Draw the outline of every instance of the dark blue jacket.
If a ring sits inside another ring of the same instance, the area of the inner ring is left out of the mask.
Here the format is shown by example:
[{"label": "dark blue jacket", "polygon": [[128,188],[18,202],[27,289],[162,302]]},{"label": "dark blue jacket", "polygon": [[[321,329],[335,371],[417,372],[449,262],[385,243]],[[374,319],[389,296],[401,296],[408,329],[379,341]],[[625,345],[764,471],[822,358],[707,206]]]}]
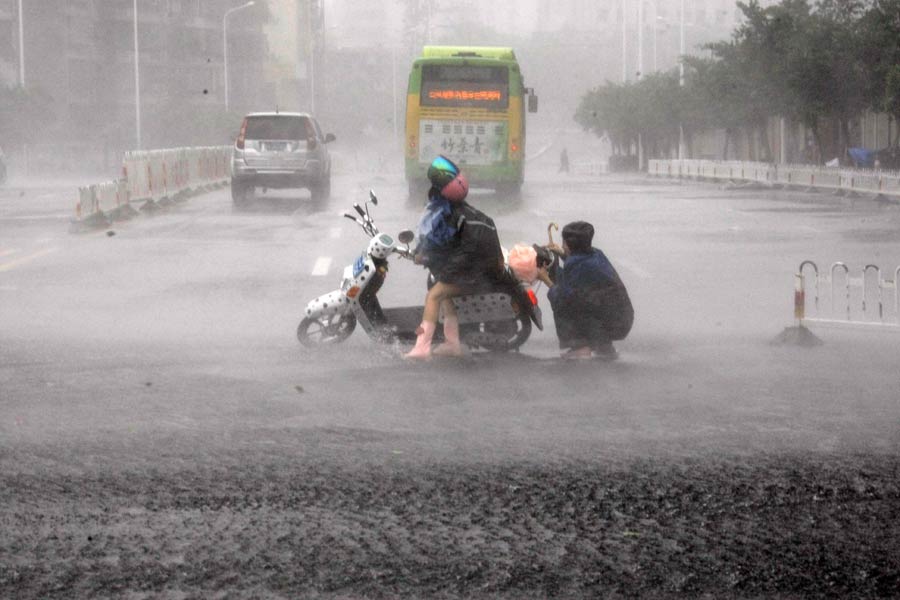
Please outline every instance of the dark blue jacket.
[{"label": "dark blue jacket", "polygon": [[625,287],[615,269],[601,250],[593,248],[587,253],[571,255],[565,259],[563,267],[557,272],[554,286],[549,289],[548,296],[555,315],[572,318],[598,318],[614,329],[630,329],[633,318],[633,308]]},{"label": "dark blue jacket", "polygon": [[493,220],[465,202],[450,203],[433,189],[429,194],[429,200],[419,225],[419,244],[414,253],[420,256],[420,262],[429,269],[438,281],[472,288],[493,280],[500,276],[503,269],[503,257],[498,235]]}]

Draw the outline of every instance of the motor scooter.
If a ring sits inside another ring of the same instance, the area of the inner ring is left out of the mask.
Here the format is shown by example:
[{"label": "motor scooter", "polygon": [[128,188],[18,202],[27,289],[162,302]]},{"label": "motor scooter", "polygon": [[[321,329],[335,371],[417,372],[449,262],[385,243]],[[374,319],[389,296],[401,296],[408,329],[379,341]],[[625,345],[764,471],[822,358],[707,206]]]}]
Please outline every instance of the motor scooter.
[{"label": "motor scooter", "polygon": [[[356,214],[346,212],[343,216],[357,223],[369,238],[368,246],[343,272],[340,288],[311,300],[297,329],[297,337],[302,345],[309,347],[343,342],[352,334],[358,322],[370,338],[381,343],[413,342],[423,314],[423,305],[382,308],[377,295],[386,279],[389,267],[388,258],[392,256],[413,261],[413,253],[409,245],[416,237],[410,229],[401,231],[396,240],[388,234],[379,232],[371,216],[369,204],[378,205],[377,196],[371,190],[364,209],[357,203],[353,204]],[[543,330],[541,314],[534,291],[520,283],[510,273],[508,286],[499,284],[483,292],[452,298],[459,317],[460,341],[470,348],[494,351],[509,351],[518,349],[530,336],[533,324]],[[444,336],[439,322],[434,339],[439,342]]]}]

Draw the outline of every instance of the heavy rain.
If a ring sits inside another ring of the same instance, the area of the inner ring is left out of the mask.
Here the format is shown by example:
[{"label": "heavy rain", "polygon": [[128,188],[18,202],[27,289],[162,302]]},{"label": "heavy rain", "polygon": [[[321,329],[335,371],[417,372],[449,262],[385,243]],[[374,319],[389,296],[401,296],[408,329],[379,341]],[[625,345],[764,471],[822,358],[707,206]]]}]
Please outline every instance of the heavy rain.
[{"label": "heavy rain", "polygon": [[0,0],[0,598],[705,598],[896,597],[900,588],[900,294],[900,0],[593,0]]}]

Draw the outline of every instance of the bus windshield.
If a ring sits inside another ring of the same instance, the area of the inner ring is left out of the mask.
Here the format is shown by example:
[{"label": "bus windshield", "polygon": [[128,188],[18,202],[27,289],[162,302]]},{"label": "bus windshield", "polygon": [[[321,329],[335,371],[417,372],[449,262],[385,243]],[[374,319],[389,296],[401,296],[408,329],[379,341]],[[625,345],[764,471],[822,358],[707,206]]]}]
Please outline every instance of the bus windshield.
[{"label": "bus windshield", "polygon": [[447,65],[433,64],[435,65],[423,65],[420,104],[424,106],[465,107],[503,109],[508,108],[509,78],[508,68],[495,66]]}]

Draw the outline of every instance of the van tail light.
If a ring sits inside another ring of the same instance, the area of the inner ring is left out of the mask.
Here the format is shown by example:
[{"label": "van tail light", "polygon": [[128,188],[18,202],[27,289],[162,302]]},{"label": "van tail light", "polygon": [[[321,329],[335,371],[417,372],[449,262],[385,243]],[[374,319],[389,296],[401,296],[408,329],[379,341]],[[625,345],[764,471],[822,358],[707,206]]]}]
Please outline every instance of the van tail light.
[{"label": "van tail light", "polygon": [[247,125],[247,120],[245,117],[242,122],[240,130],[239,135],[236,141],[236,147],[239,149],[245,149],[245,141]]}]

